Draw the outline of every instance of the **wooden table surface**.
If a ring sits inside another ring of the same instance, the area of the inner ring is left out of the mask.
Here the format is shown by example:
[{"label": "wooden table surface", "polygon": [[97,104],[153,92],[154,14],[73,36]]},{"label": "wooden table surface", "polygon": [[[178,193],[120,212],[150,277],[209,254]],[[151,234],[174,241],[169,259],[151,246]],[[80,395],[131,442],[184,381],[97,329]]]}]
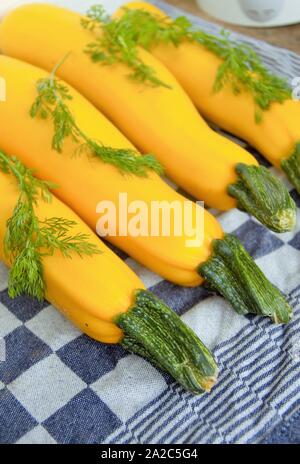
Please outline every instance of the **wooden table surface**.
[{"label": "wooden table surface", "polygon": [[264,40],[275,45],[292,50],[300,55],[300,24],[283,27],[263,28],[256,28],[236,26],[223,23],[209,16],[205,12],[201,11],[194,0],[164,0],[168,3],[185,10],[193,14],[196,14],[204,19],[206,19],[227,27],[235,31]]}]

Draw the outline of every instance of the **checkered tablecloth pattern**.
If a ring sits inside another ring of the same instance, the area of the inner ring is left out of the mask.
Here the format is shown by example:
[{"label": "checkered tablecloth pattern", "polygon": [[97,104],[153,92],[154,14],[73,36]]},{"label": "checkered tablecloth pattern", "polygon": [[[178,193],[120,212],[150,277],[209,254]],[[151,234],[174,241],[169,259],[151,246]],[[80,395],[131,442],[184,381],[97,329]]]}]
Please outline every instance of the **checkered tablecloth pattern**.
[{"label": "checkered tablecloth pattern", "polygon": [[[161,279],[120,252],[121,257],[139,274],[149,288],[180,314],[214,352],[220,367],[219,381],[211,393],[196,397],[186,392],[167,375],[157,370],[140,357],[126,353],[121,347],[102,345],[83,335],[46,301],[41,304],[24,297],[10,300],[7,293],[7,269],[0,265],[0,338],[5,341],[6,359],[0,363],[0,443],[238,443],[277,442],[300,443],[300,221],[294,232],[280,235],[272,233],[246,214],[235,210],[218,216],[225,230],[236,234],[267,275],[286,295],[295,310],[294,320],[286,326],[274,326],[269,320],[254,316],[244,317],[238,316],[223,299],[202,287],[193,289],[181,288]],[[272,69],[291,77],[300,76],[300,58],[294,54],[248,38],[239,37],[255,47]],[[194,23],[212,32],[218,32],[217,26],[192,17]],[[176,15],[180,11],[155,1],[170,14]],[[300,209],[300,198],[290,185],[293,197]],[[78,6],[79,2],[69,1],[70,6]],[[265,163],[251,148],[246,147]]]}]

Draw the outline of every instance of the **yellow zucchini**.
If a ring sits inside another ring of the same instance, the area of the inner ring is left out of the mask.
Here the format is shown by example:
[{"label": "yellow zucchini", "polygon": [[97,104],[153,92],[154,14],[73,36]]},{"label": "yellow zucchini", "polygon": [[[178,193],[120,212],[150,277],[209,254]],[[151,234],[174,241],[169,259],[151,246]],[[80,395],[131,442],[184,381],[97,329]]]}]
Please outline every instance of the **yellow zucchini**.
[{"label": "yellow zucchini", "polygon": [[[99,240],[91,230],[75,213],[54,196],[51,202],[45,202],[40,194],[35,207],[35,214],[41,222],[51,218],[64,218],[75,223],[74,234],[85,234],[89,240],[101,253],[90,256],[79,256],[73,253],[70,259],[56,250],[52,255],[42,256],[43,271],[46,287],[45,297],[86,334],[98,341],[106,343],[121,344],[124,348],[141,355],[154,362],[169,373],[187,389],[198,394],[211,389],[217,378],[217,366],[211,354],[190,328],[183,323],[179,317],[145,288],[143,284],[130,268]],[[9,267],[15,263],[4,252],[4,239],[7,229],[7,222],[12,216],[20,194],[16,179],[9,173],[0,170],[0,257]],[[5,155],[0,152],[1,161]]]},{"label": "yellow zucchini", "polygon": [[[230,83],[217,92],[213,91],[214,83],[219,69],[223,62],[222,59],[200,44],[185,41],[177,46],[170,44],[155,44],[151,49],[151,53],[163,63],[173,73],[199,110],[205,117],[227,131],[245,140],[254,147],[275,166],[284,170],[300,194],[300,102],[289,98],[282,103],[275,102],[271,104],[270,108],[262,113],[260,122],[255,121],[254,115],[256,110],[255,102],[251,93],[243,90],[236,95],[233,92]],[[128,8],[141,9],[165,17],[164,13],[156,7],[146,2],[129,2],[124,6]],[[122,10],[117,13],[122,15]]]}]

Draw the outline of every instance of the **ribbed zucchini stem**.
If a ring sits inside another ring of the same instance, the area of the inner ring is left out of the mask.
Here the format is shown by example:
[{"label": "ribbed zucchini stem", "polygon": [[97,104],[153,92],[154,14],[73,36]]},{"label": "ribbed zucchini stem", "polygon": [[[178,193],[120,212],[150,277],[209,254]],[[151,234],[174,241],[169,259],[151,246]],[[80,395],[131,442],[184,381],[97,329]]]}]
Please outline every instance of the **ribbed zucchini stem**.
[{"label": "ribbed zucchini stem", "polygon": [[300,141],[296,146],[294,153],[288,158],[281,161],[281,167],[282,169],[286,174],[291,183],[294,185],[298,193],[300,194]]},{"label": "ribbed zucchini stem", "polygon": [[282,294],[276,287],[272,285],[247,252],[239,240],[232,235],[228,234],[222,239],[214,240],[212,244],[212,254],[209,260],[199,266],[199,273],[206,279],[209,284],[229,301],[237,313],[242,314],[254,313],[255,314],[269,317],[276,323],[288,323],[292,316],[292,309]]},{"label": "ribbed zucchini stem", "polygon": [[115,319],[115,323],[124,331],[124,337],[120,344],[128,350],[144,357],[158,367],[172,375],[185,389],[196,394],[200,394],[211,389],[216,382],[218,371],[216,363],[211,353],[196,335],[179,317],[176,313],[169,308],[159,299],[147,290],[138,290],[135,295],[135,300],[133,305],[127,312],[120,315]]},{"label": "ribbed zucchini stem", "polygon": [[247,212],[256,217],[259,221],[270,229],[275,232],[286,232],[292,230],[295,225],[296,219],[296,206],[285,185],[266,168],[262,166],[250,166],[239,162],[236,167],[236,171],[238,175],[237,183],[229,185],[228,189],[228,193],[237,199],[237,205],[239,209]]}]

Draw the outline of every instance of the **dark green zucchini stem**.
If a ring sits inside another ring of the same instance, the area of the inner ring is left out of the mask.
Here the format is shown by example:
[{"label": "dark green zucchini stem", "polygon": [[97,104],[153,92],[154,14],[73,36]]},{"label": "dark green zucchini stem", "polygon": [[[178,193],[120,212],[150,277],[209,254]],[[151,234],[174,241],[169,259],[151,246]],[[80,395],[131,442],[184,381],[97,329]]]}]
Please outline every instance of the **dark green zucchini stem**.
[{"label": "dark green zucchini stem", "polygon": [[[279,233],[290,231],[294,228],[296,220],[296,206],[285,185],[266,168],[262,166],[250,166],[239,162],[236,167],[238,178],[235,184],[229,185],[228,190],[229,194],[237,199],[237,205],[240,210],[248,212],[255,217],[264,225],[273,231]],[[300,184],[300,175],[299,177],[299,186]]]},{"label": "dark green zucchini stem", "polygon": [[214,240],[212,244],[212,254],[209,260],[199,266],[199,272],[207,281],[210,285],[228,300],[237,313],[244,314],[252,313],[257,315],[268,316],[276,323],[288,323],[292,316],[292,309],[282,294],[276,287],[272,285],[247,252],[239,240],[232,235],[228,234],[222,239]]},{"label": "dark green zucchini stem", "polygon": [[185,325],[178,315],[168,307],[159,299],[147,290],[138,290],[135,295],[135,300],[133,305],[127,312],[120,315],[115,319],[115,323],[124,331],[124,337],[121,344],[125,349],[144,357],[158,367],[167,372],[188,391],[198,394],[211,390],[216,381],[218,372],[215,360],[210,352],[191,329]]},{"label": "dark green zucchini stem", "polygon": [[289,180],[295,187],[298,193],[300,194],[300,141],[296,146],[294,153],[288,158],[281,161],[281,167],[287,176]]}]

